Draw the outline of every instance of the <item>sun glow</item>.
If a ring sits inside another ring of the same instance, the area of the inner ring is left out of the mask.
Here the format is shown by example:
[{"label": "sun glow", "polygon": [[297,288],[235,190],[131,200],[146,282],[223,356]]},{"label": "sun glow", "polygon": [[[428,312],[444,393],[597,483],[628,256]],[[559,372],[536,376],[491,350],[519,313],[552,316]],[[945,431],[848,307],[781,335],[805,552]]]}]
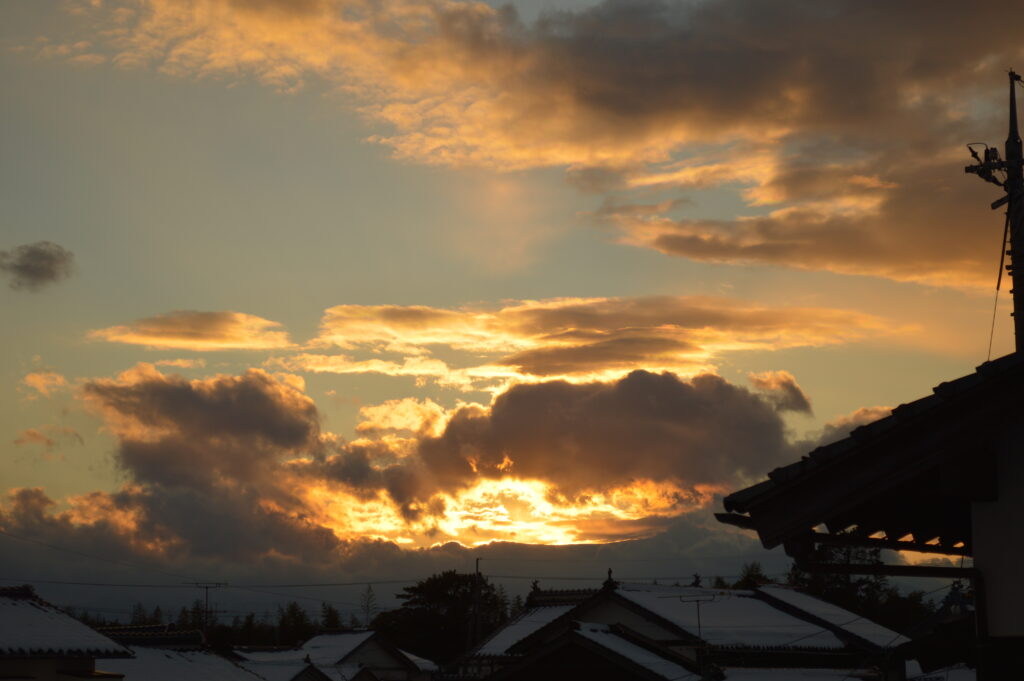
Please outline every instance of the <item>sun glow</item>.
[{"label": "sun glow", "polygon": [[550,545],[584,543],[604,543],[650,536],[659,530],[665,520],[706,505],[719,489],[708,486],[686,489],[674,483],[643,480],[610,490],[581,492],[570,498],[562,495],[547,482],[506,476],[498,479],[480,479],[473,486],[455,493],[439,493],[409,517],[381,493],[364,499],[336,485],[318,485],[307,488],[304,493],[305,500],[318,514],[318,521],[342,539],[369,538],[422,548],[454,541],[469,547],[499,541]]}]

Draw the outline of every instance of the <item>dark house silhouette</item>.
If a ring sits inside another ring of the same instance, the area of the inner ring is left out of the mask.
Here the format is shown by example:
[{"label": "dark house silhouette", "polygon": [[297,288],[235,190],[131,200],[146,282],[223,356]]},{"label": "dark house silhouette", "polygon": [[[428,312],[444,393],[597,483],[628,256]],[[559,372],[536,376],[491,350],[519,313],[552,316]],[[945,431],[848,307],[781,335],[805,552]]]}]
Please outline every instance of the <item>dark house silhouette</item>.
[{"label": "dark house silhouette", "polygon": [[[962,578],[973,583],[976,605],[975,620],[978,678],[984,681],[1019,678],[1024,657],[1024,455],[1024,274],[1018,279],[1012,265],[1024,244],[1024,185],[1021,138],[1018,133],[1015,88],[1021,77],[1010,71],[1010,128],[1003,161],[995,148],[986,146],[983,157],[971,152],[977,162],[965,170],[1004,188],[1005,196],[993,203],[992,209],[1007,206],[1005,239],[1009,237],[1010,273],[1014,280],[1016,353],[978,366],[975,373],[935,386],[931,395],[895,408],[889,416],[854,430],[847,438],[812,451],[797,462],[771,471],[767,480],[726,497],[721,521],[756,531],[766,549],[781,545],[800,567],[813,571]],[[816,547],[834,545],[917,551],[954,557],[953,563],[944,567],[904,565],[832,565],[815,562]],[[973,566],[961,567],[965,558],[973,557]],[[916,652],[928,649],[918,641]]]}]

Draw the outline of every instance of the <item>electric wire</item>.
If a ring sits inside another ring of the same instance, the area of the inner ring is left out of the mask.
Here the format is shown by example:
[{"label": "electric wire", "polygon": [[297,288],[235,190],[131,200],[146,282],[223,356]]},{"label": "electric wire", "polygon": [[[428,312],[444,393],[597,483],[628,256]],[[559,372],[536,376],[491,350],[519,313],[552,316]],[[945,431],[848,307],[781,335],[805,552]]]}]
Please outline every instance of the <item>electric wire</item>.
[{"label": "electric wire", "polygon": [[994,334],[994,328],[996,320],[999,294],[1004,267],[1006,252],[1006,248],[1009,234],[1010,218],[1009,211],[1007,211],[1004,223],[1004,229],[1000,254],[1000,259],[993,305],[992,316],[988,346],[987,361],[991,360],[992,349]]}]

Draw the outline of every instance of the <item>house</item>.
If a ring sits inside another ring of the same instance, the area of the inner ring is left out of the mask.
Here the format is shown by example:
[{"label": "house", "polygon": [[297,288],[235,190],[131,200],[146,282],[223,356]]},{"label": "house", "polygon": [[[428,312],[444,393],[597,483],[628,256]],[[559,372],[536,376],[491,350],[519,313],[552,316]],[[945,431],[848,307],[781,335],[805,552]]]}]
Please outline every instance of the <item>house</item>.
[{"label": "house", "polygon": [[[1010,256],[1015,337],[1015,353],[980,365],[974,373],[936,386],[932,394],[894,409],[891,415],[853,431],[849,437],[811,452],[798,462],[773,470],[765,481],[726,497],[720,520],[756,531],[765,547],[781,546],[807,569],[831,572],[932,576],[970,580],[973,585],[978,678],[986,681],[1019,677],[1024,637],[1024,581],[1020,577],[1024,545],[1019,539],[1024,518],[1024,267],[1016,268],[1024,257],[1024,149],[1018,128],[1015,91],[1022,77],[1009,71],[1009,129],[1002,160],[997,148],[986,145],[982,156],[969,146],[976,163],[964,170],[1002,188],[1005,194],[990,205],[994,209],[1006,206],[1003,254]],[[885,565],[868,566],[823,564],[816,560],[818,546],[838,544],[937,554],[954,559],[946,566]],[[973,565],[962,567],[967,558],[973,558]]]},{"label": "house", "polygon": [[593,665],[595,670],[615,668],[616,678],[655,679],[666,669],[667,678],[684,678],[684,672],[698,678],[745,678],[762,669],[760,678],[772,678],[768,671],[786,668],[815,669],[822,679],[836,673],[855,675],[868,667],[882,670],[871,678],[903,678],[905,664],[895,653],[907,639],[899,634],[835,606],[783,587],[765,587],[750,590],[628,584],[621,584],[609,579],[600,590],[560,592],[535,590],[528,599],[526,610],[457,663],[457,676],[466,679],[536,679],[544,667],[570,660],[579,665]]},{"label": "house", "polygon": [[111,661],[132,656],[129,650],[58,609],[37,596],[32,586],[0,587],[0,678],[43,681],[69,681],[86,678],[103,679],[121,679],[122,675],[113,670],[109,672],[96,670],[96,659]]},{"label": "house", "polygon": [[432,662],[398,649],[381,635],[371,631],[322,634],[314,637],[297,649],[270,651],[239,651],[244,667],[262,675],[270,673],[275,669],[302,672],[307,676],[285,678],[283,670],[279,681],[316,681],[315,673],[322,673],[333,679],[369,681],[426,681],[437,668]]},{"label": "house", "polygon": [[[994,679],[1008,678],[996,669],[1012,669],[1024,641],[1024,582],[1020,578],[1020,566],[1024,561],[1024,545],[1015,539],[1024,523],[1024,416],[1024,355],[1017,353],[979,365],[975,373],[936,386],[930,395],[894,409],[890,415],[853,431],[848,438],[814,450],[799,461],[771,471],[765,481],[725,497],[721,521],[756,531],[766,549],[782,545],[800,568],[810,571],[884,574],[969,580],[974,586],[976,610],[963,616],[976,617],[980,640],[978,656],[987,661]],[[818,547],[838,545],[918,552],[951,558],[947,565],[831,565],[818,562]]]},{"label": "house", "polygon": [[114,625],[97,627],[96,630],[120,644],[130,648],[137,647],[156,648],[185,651],[194,651],[203,649],[206,644],[205,636],[202,631],[193,629],[179,629],[172,623],[165,624],[131,625]]}]

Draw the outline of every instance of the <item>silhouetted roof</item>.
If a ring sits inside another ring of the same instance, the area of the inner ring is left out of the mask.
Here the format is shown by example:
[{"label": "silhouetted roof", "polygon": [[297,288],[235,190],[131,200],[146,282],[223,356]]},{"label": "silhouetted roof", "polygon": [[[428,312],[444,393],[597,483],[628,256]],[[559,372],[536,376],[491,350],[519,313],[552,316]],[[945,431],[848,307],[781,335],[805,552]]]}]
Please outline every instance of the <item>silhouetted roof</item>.
[{"label": "silhouetted roof", "polygon": [[107,636],[118,643],[127,646],[142,646],[150,648],[161,648],[177,650],[202,650],[205,644],[205,640],[202,631],[191,629],[178,629],[172,624],[160,624],[158,625],[143,625],[109,626],[97,627],[97,631]]},{"label": "silhouetted roof", "polygon": [[[606,625],[622,624],[611,619],[613,612],[629,612],[629,622],[641,617],[667,633],[668,639],[685,640],[694,645],[702,641],[716,649],[733,651],[750,649],[834,654],[854,650],[873,652],[894,648],[907,640],[901,635],[855,614],[816,598],[781,587],[766,587],[752,590],[623,583],[611,588],[593,592],[590,599],[574,606],[548,606],[530,609],[498,630],[471,655],[478,656],[523,656],[552,640],[581,621],[601,621]],[[617,604],[621,610],[608,610],[608,603]]]},{"label": "silhouetted roof", "polygon": [[131,655],[129,650],[38,597],[31,586],[0,588],[0,657],[31,658],[76,657],[104,658],[127,657]]},{"label": "silhouetted roof", "polygon": [[971,500],[994,494],[994,471],[981,453],[989,452],[1004,427],[1021,421],[1020,401],[1024,394],[1024,357],[1015,353],[980,365],[974,373],[936,386],[931,395],[893,409],[890,415],[854,430],[848,437],[816,449],[795,463],[774,469],[764,481],[725,497],[725,509],[750,517],[722,516],[723,520],[757,530],[765,547],[772,548],[824,523],[832,533],[855,526],[864,538],[880,530],[897,537],[911,534],[921,542],[941,536],[944,546],[971,545],[969,510]]}]

